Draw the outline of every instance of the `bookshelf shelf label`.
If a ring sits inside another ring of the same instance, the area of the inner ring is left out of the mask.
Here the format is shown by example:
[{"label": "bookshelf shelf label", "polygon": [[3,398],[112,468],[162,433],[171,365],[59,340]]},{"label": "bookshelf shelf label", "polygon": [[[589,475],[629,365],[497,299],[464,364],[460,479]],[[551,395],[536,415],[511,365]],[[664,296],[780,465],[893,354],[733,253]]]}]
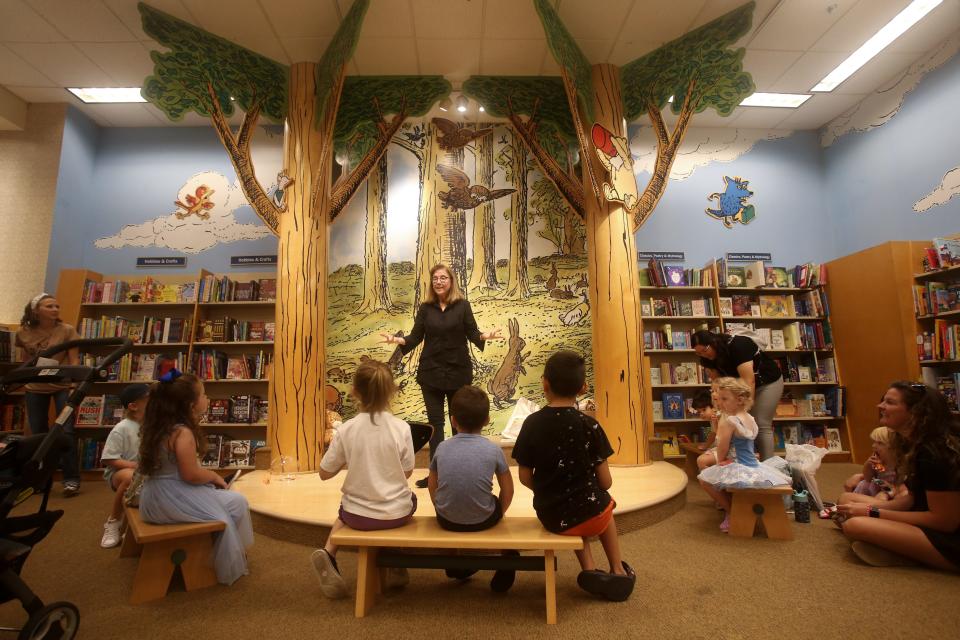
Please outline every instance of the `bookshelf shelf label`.
[{"label": "bookshelf shelf label", "polygon": [[638,251],[638,260],[648,260],[652,258],[659,260],[672,260],[685,261],[685,252],[669,252],[647,251]]},{"label": "bookshelf shelf label", "polygon": [[772,261],[771,253],[737,253],[729,252],[725,254],[728,262],[736,261],[739,262],[766,261],[767,262]]},{"label": "bookshelf shelf label", "polygon": [[263,255],[241,256],[231,256],[230,261],[230,267],[236,267],[252,265],[263,266],[265,265],[274,266],[278,265],[278,257],[275,253],[274,255]]},{"label": "bookshelf shelf label", "polygon": [[187,257],[182,257],[167,256],[169,257],[140,257],[136,258],[136,268],[153,267],[172,267],[179,268],[187,266]]}]

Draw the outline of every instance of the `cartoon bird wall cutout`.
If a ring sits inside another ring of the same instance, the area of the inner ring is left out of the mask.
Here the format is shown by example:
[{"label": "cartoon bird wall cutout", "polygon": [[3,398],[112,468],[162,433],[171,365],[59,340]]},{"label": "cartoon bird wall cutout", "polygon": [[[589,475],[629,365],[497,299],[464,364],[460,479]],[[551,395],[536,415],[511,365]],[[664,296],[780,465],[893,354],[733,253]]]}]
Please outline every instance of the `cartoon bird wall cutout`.
[{"label": "cartoon bird wall cutout", "polygon": [[437,165],[436,170],[450,187],[450,191],[440,191],[437,195],[444,209],[461,210],[472,209],[482,204],[513,193],[517,189],[501,189],[491,190],[481,185],[470,185],[470,179],[464,172],[455,167],[447,165]]},{"label": "cartoon bird wall cutout", "polygon": [[183,211],[176,211],[175,214],[178,219],[183,219],[193,214],[197,215],[201,219],[205,220],[210,217],[208,211],[214,208],[215,204],[210,199],[215,190],[211,189],[206,185],[201,184],[195,190],[195,196],[188,193],[183,196],[186,203],[175,199],[174,204]]},{"label": "cartoon bird wall cutout", "polygon": [[437,140],[440,149],[447,151],[459,149],[473,141],[486,135],[492,132],[494,128],[486,128],[478,130],[467,128],[461,128],[455,123],[449,120],[442,118],[436,117],[432,119],[433,124],[439,129],[442,135]]},{"label": "cartoon bird wall cutout", "polygon": [[610,183],[603,182],[603,196],[609,201],[621,202],[628,211],[632,211],[638,202],[638,195],[636,181],[633,171],[633,161],[629,148],[628,141],[625,137],[617,136],[598,123],[592,126],[592,139],[599,161],[610,176]]}]

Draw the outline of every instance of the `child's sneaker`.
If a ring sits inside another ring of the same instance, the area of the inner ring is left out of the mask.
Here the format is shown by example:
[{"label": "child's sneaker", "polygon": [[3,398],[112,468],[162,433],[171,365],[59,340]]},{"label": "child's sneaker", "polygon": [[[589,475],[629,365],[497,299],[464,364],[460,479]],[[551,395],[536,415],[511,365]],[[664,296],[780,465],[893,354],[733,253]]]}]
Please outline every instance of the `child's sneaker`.
[{"label": "child's sneaker", "polygon": [[384,589],[399,589],[405,587],[410,581],[408,569],[401,567],[399,568],[388,568],[384,580]]},{"label": "child's sneaker", "polygon": [[311,556],[311,563],[319,579],[322,593],[326,597],[332,599],[346,598],[348,594],[346,585],[340,573],[335,560],[325,549],[318,549]]},{"label": "child's sneaker", "polygon": [[587,592],[610,601],[618,602],[627,600],[632,593],[636,580],[636,575],[634,571],[625,561],[621,563],[627,575],[619,575],[598,570],[581,571],[577,578],[578,585]]},{"label": "child's sneaker", "polygon": [[104,532],[100,544],[102,548],[110,548],[118,546],[121,542],[122,538],[120,530],[121,525],[121,521],[118,519],[109,518],[103,526]]},{"label": "child's sneaker", "polygon": [[[497,593],[505,593],[511,588],[515,581],[516,574],[516,570],[497,570],[491,580],[490,585],[491,590]],[[520,556],[519,552],[515,550],[510,550],[503,553],[504,556]]]},{"label": "child's sneaker", "polygon": [[63,483],[62,494],[63,497],[66,498],[74,497],[78,495],[80,490],[80,485],[78,481],[71,480]]},{"label": "child's sneaker", "polygon": [[719,526],[720,530],[725,533],[728,533],[730,528],[730,521],[729,514],[727,514]]}]

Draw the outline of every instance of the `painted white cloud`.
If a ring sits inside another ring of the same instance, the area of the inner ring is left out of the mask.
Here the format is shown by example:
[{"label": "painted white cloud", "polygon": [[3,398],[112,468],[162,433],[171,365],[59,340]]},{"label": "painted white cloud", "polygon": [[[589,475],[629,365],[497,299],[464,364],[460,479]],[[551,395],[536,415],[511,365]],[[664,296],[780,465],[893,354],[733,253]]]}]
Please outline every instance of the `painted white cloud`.
[{"label": "painted white cloud", "polygon": [[194,196],[198,187],[204,185],[213,191],[208,200],[215,206],[204,212],[210,215],[204,220],[194,213],[179,219],[175,213],[183,210],[177,207],[167,215],[155,218],[140,224],[125,225],[114,235],[98,239],[94,245],[100,249],[117,249],[125,247],[156,247],[169,249],[188,254],[197,254],[221,243],[230,243],[243,240],[255,240],[272,234],[264,224],[248,224],[238,222],[235,215],[236,210],[247,203],[238,182],[231,185],[227,177],[217,172],[202,172],[190,177],[172,200],[187,202],[187,196]]},{"label": "painted white cloud", "polygon": [[960,195],[960,165],[948,171],[937,188],[914,204],[914,210],[919,213],[926,211],[932,207],[942,205],[954,197]]},{"label": "painted white cloud", "polygon": [[854,131],[866,131],[883,125],[895,116],[901,108],[906,97],[919,83],[925,75],[951,59],[960,49],[960,32],[942,42],[900,74],[826,125],[821,134],[821,146],[826,147],[834,143],[839,137]]},{"label": "painted white cloud", "polygon": [[[784,130],[760,129],[709,128],[689,128],[682,142],[671,170],[670,178],[674,180],[683,180],[692,176],[697,168],[716,162],[731,162],[749,151],[759,141],[783,138],[791,135],[792,131]],[[651,127],[643,126],[635,132],[630,141],[630,148],[635,160],[634,171],[637,175],[643,172],[652,173],[656,159],[656,138]]]}]

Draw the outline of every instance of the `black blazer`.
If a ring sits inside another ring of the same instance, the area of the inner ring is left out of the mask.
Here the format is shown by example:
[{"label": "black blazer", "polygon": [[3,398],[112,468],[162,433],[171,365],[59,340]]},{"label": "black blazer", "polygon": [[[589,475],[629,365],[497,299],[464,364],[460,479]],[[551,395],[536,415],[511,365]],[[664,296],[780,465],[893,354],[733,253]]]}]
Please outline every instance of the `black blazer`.
[{"label": "black blazer", "polygon": [[467,339],[482,351],[485,343],[482,339],[469,303],[464,299],[449,305],[442,312],[438,304],[426,303],[420,305],[411,331],[404,339],[406,343],[400,347],[405,356],[423,341],[425,343],[420,359],[417,375],[417,383],[443,390],[454,390],[472,383],[472,366],[467,345]]}]

